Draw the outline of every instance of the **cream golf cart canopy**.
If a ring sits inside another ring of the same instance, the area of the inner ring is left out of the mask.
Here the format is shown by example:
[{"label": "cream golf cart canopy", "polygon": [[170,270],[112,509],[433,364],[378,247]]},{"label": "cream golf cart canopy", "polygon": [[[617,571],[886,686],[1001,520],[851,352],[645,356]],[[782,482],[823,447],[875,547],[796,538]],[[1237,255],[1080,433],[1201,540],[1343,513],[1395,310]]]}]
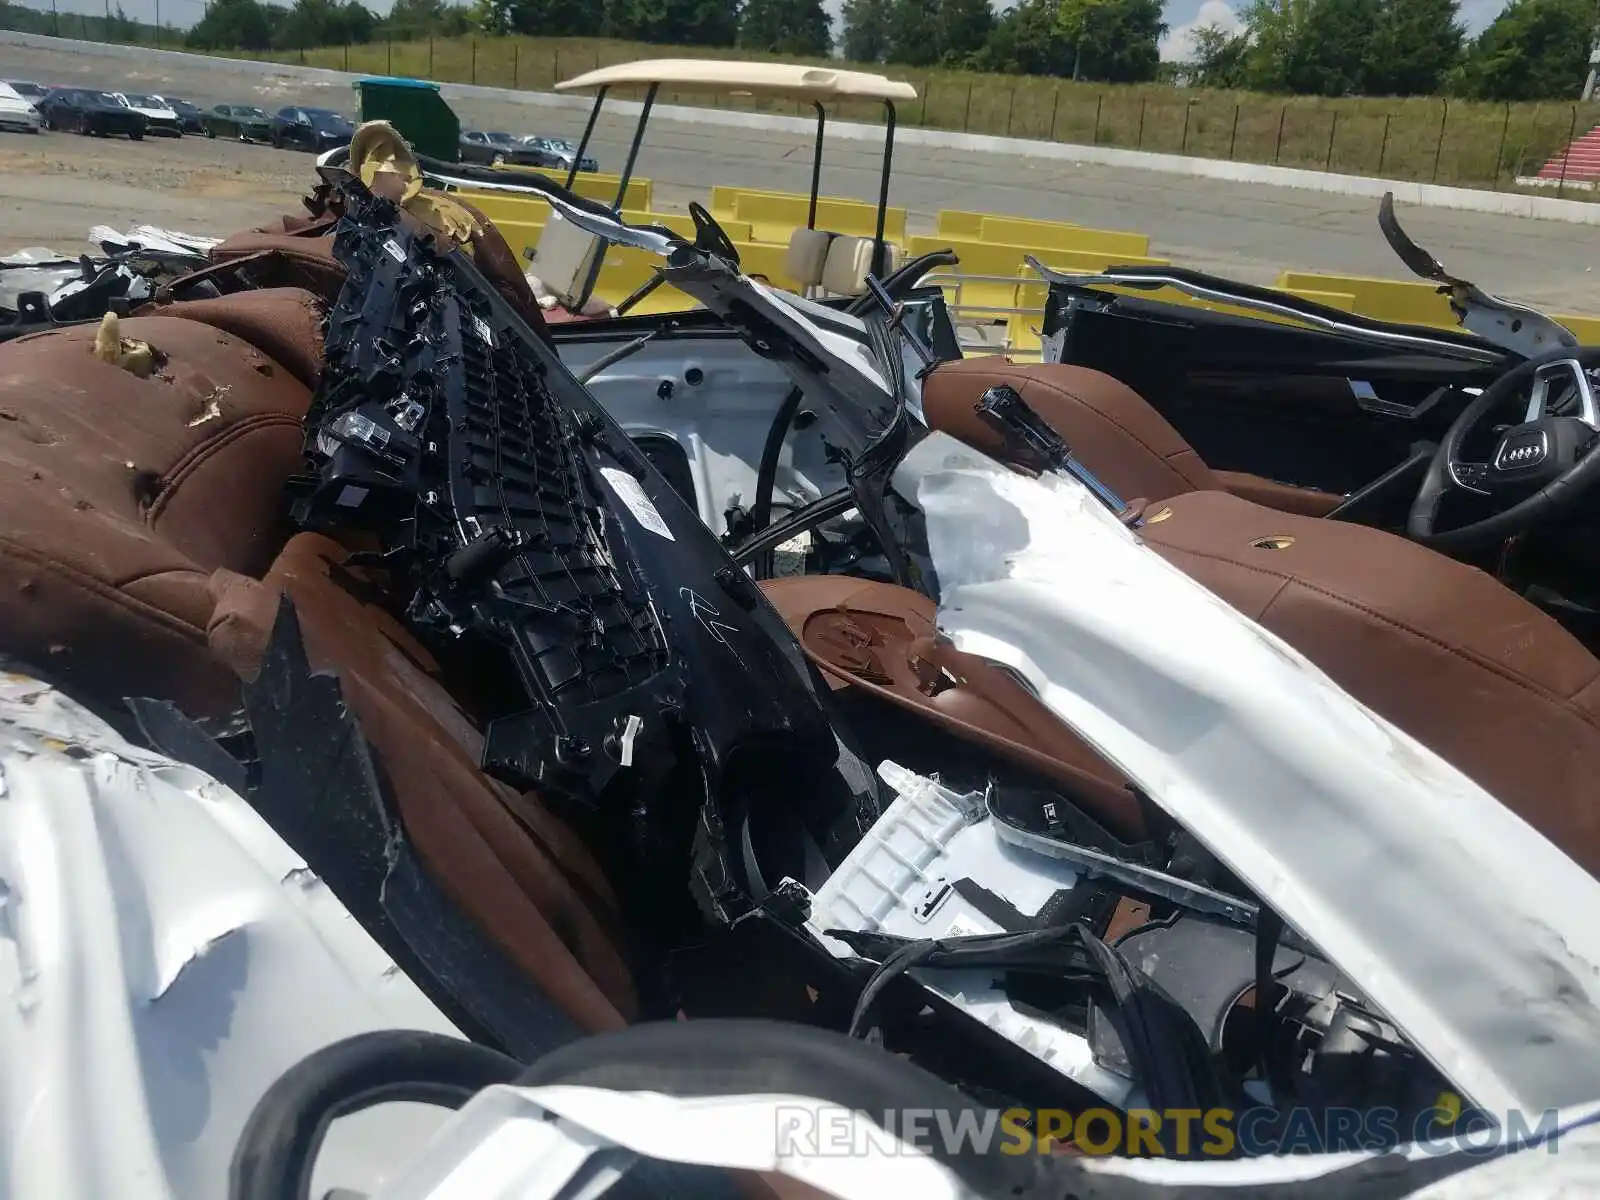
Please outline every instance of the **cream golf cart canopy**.
[{"label": "cream golf cart canopy", "polygon": [[558,92],[583,91],[623,86],[665,86],[674,91],[699,91],[759,94],[800,100],[857,99],[899,101],[915,99],[918,93],[911,84],[873,73],[780,63],[710,59],[656,59],[599,68],[555,85]]},{"label": "cream golf cart canopy", "polygon": [[[870,101],[883,105],[885,136],[875,230],[863,274],[880,274],[890,267],[894,258],[884,239],[897,103],[917,98],[914,86],[873,73],[783,63],[714,59],[654,59],[602,67],[554,85],[557,92],[593,92],[594,103],[566,179],[570,189],[593,138],[599,115],[610,90],[620,87],[644,87],[645,93],[612,208],[619,212],[640,151],[644,133],[660,90],[774,97],[810,104],[816,113],[816,130],[806,231],[815,231],[828,101]],[[591,296],[604,254],[600,238],[574,229],[558,215],[545,225],[536,253],[542,282],[570,309],[578,312]],[[655,278],[622,302],[617,311],[624,312],[661,282]],[[832,247],[832,241],[818,241],[817,246]]]}]

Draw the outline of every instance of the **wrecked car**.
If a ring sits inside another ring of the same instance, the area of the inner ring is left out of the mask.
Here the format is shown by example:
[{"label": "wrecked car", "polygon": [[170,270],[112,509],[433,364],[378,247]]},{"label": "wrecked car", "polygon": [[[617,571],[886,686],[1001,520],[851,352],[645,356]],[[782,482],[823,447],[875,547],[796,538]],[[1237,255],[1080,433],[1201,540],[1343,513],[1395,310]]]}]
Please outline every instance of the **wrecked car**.
[{"label": "wrecked car", "polygon": [[[592,1195],[663,1157],[677,1163],[649,1194],[716,1195],[728,1172],[795,1173],[831,1195],[865,1195],[861,1160],[774,1139],[773,1094],[862,1114],[910,1148],[871,1177],[914,1194],[1163,1196],[1169,1183],[1270,1194],[1373,1183],[1401,1196],[1480,1168],[1472,1137],[1513,1163],[1591,1118],[1600,1057],[1594,860],[1583,644],[1492,576],[1378,528],[1268,508],[1206,483],[1201,462],[1124,384],[1083,367],[961,357],[918,275],[871,276],[862,299],[826,306],[743,276],[703,208],[694,238],[634,225],[554,184],[540,185],[572,227],[661,256],[663,278],[704,306],[685,327],[551,326],[494,226],[390,157],[352,154],[351,170],[324,166],[310,214],[209,247],[206,267],[162,281],[151,304],[8,341],[4,476],[16,499],[0,636],[22,679],[0,701],[10,843],[5,906],[26,940],[7,984],[31,987],[62,1047],[82,1029],[64,961],[85,954],[105,968],[119,1069],[98,1110],[121,1120],[121,1150],[88,1153],[63,1118],[51,1144],[106,1173],[135,1154],[174,1194],[215,1195],[221,1162],[241,1200],[309,1187],[326,1119],[390,1096],[469,1102],[409,1173],[392,1134],[369,1143],[352,1173],[369,1195],[435,1195],[487,1162],[515,1195],[550,1195],[579,1169]],[[152,790],[188,823],[249,824],[263,895],[292,908],[305,891],[365,934],[346,949],[283,934],[281,961],[357,962],[325,993],[341,1019],[279,1034],[264,1005],[273,982],[231,957],[258,936],[245,903],[180,906],[161,859],[206,854],[201,835],[158,842]],[[240,1065],[227,1106],[197,1106],[182,1071],[140,1082],[141,1054],[190,1054],[220,1038]],[[1094,1162],[1086,1116],[1196,1112],[1232,1135],[1225,1152],[1185,1142],[1170,1120]],[[885,1112],[1007,1113],[1028,1143],[931,1147]],[[1328,1131],[1348,1112],[1391,1114],[1351,1140],[1289,1143],[1295,1121]],[[53,789],[81,797],[52,827],[37,822]],[[259,1019],[235,1038],[216,1033],[232,1004]],[[31,1058],[14,1087],[42,1096],[48,1073]],[[1370,674],[1346,683],[1317,657],[1358,660]],[[95,920],[50,922],[53,895]],[[1497,751],[1532,779],[1489,779]],[[71,851],[99,870],[50,872]]]}]

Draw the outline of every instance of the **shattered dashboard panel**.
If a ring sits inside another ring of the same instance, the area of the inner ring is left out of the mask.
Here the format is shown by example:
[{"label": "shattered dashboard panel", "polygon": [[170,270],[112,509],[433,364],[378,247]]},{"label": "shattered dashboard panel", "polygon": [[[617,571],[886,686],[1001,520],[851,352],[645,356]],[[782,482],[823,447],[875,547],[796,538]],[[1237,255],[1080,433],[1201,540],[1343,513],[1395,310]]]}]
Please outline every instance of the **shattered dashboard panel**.
[{"label": "shattered dashboard panel", "polygon": [[740,909],[750,881],[735,839],[749,842],[746,772],[730,785],[729,764],[756,745],[786,777],[761,786],[800,818],[815,844],[848,850],[876,812],[837,766],[840,749],[799,649],[778,616],[670,485],[461,253],[441,252],[388,202],[346,177],[345,208],[333,248],[348,277],[328,319],[324,370],[307,419],[309,472],[294,483],[293,518],[304,529],[366,532],[382,545],[364,560],[388,573],[411,626],[439,643],[472,639],[494,645],[513,665],[522,703],[487,721],[483,767],[491,776],[631,821],[631,838],[649,853],[661,850],[657,803],[675,780],[691,779],[705,792],[696,873],[703,882],[702,906],[726,916]]}]

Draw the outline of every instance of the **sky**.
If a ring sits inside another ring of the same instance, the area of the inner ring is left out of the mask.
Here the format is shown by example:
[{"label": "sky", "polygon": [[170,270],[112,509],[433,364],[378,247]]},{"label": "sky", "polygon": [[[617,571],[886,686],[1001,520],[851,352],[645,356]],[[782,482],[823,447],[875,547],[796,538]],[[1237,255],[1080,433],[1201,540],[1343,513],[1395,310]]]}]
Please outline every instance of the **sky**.
[{"label": "sky", "polygon": [[[1239,23],[1235,7],[1242,8],[1245,0],[1237,0],[1234,7],[1225,0],[1167,0],[1164,15],[1170,30],[1161,43],[1162,59],[1180,61],[1186,58],[1192,46],[1192,31],[1210,25],[1236,29]],[[147,21],[153,20],[158,9],[163,23],[180,27],[190,26],[202,13],[205,0],[119,0],[128,15]],[[1486,26],[1505,5],[1506,0],[1461,0],[1462,19],[1470,33],[1476,33]],[[104,0],[54,0],[61,13],[77,12],[98,13],[104,9]],[[371,9],[380,13],[387,12],[393,0],[362,0]],[[835,33],[842,0],[824,0],[825,7],[835,18]],[[52,0],[19,0],[30,7],[48,9]],[[997,9],[1003,10],[1011,7],[1015,0],[996,0]]]}]

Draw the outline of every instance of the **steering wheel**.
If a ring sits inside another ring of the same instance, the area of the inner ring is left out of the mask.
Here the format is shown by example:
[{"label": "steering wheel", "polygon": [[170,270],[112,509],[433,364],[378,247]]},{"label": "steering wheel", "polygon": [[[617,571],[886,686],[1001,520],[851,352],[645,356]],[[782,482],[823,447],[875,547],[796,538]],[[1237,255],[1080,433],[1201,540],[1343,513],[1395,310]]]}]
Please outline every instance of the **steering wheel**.
[{"label": "steering wheel", "polygon": [[[1407,533],[1416,541],[1447,552],[1471,550],[1499,542],[1569,508],[1600,481],[1600,454],[1591,453],[1600,438],[1600,410],[1587,372],[1600,367],[1600,347],[1562,347],[1528,359],[1495,380],[1454,421],[1437,450],[1408,516]],[[1488,462],[1466,461],[1461,456],[1465,441],[1480,425],[1514,399],[1522,399],[1522,420],[1501,433]],[[1441,502],[1455,490],[1489,498],[1499,509],[1493,515],[1447,530],[1436,529]],[[1577,416],[1546,415],[1546,403],[1554,388],[1569,381],[1577,394]]]},{"label": "steering wheel", "polygon": [[701,250],[729,260],[736,266],[740,264],[740,255],[730,238],[711,213],[696,201],[689,201],[688,210],[695,227],[694,245]]}]

